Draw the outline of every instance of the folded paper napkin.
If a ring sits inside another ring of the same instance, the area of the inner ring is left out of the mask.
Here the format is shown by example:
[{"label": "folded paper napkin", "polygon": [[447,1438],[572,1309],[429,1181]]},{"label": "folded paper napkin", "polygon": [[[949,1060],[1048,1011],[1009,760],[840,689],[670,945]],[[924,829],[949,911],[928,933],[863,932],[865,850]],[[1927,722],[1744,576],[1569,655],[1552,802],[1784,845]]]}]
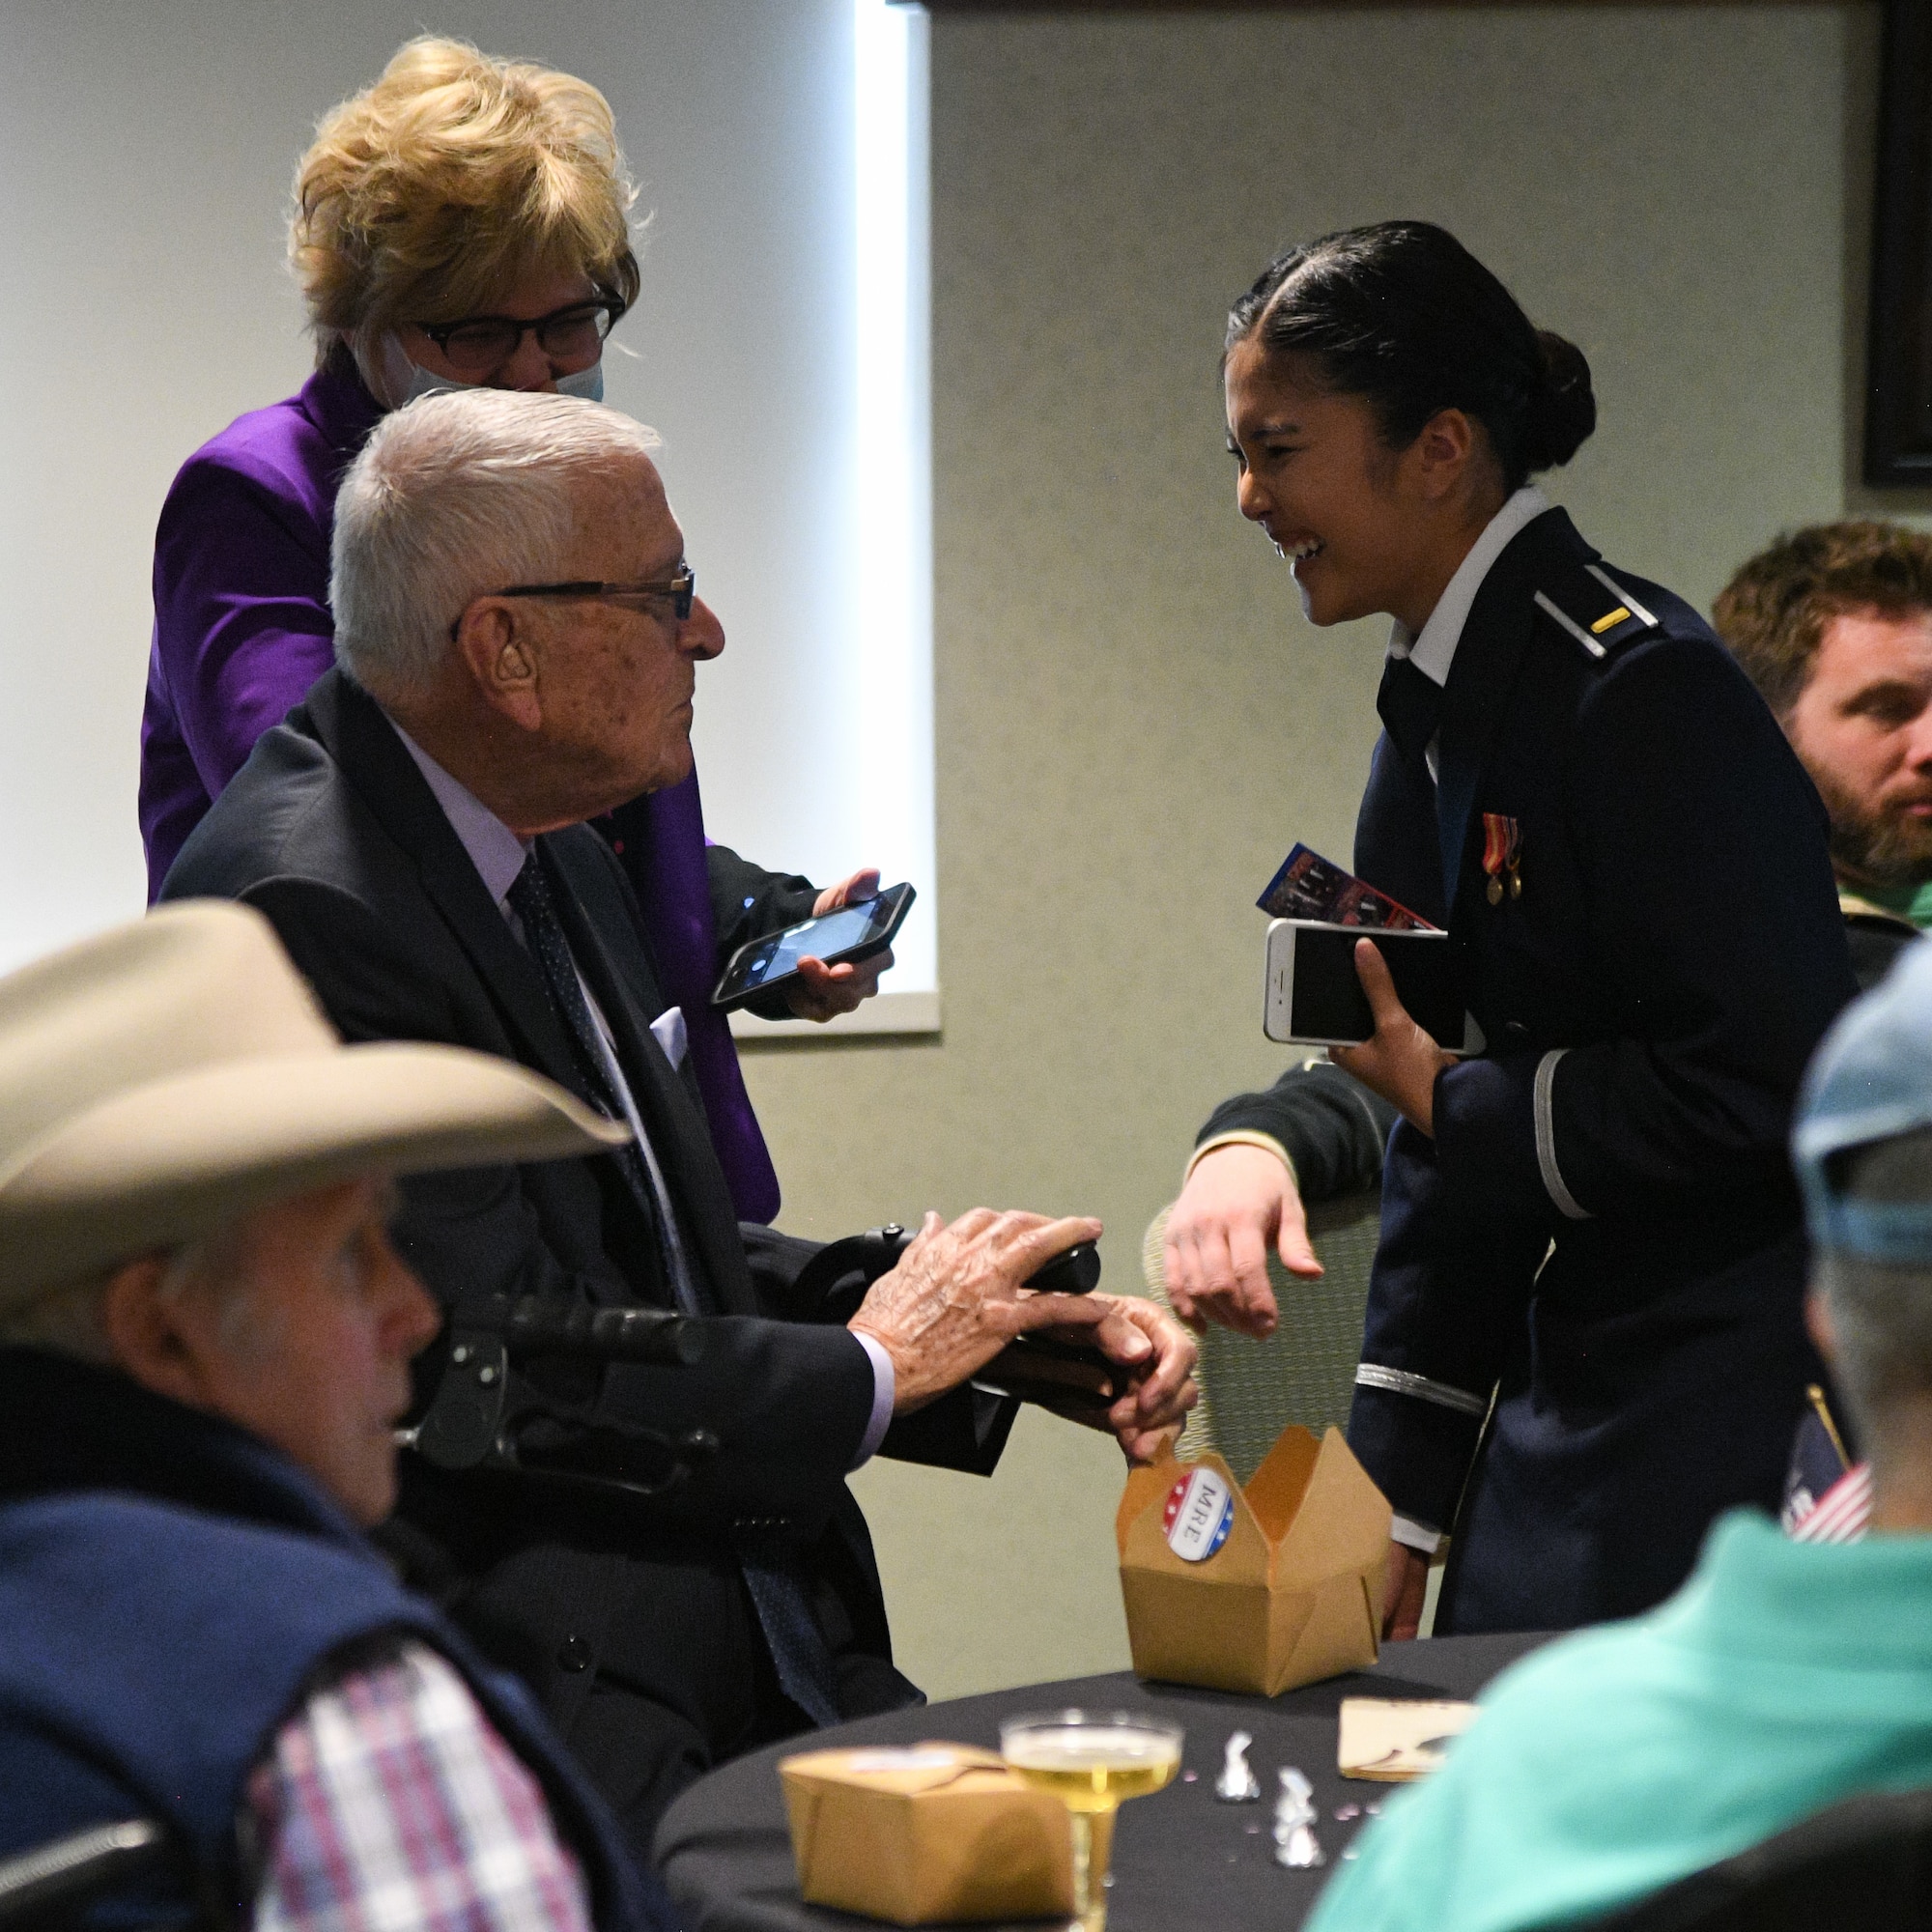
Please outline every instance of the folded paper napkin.
[{"label": "folded paper napkin", "polygon": [[1428,1775],[1442,1763],[1442,1745],[1468,1727],[1477,1715],[1477,1705],[1465,1702],[1348,1698],[1341,1702],[1337,1767],[1344,1777],[1382,1782],[1406,1782]]}]

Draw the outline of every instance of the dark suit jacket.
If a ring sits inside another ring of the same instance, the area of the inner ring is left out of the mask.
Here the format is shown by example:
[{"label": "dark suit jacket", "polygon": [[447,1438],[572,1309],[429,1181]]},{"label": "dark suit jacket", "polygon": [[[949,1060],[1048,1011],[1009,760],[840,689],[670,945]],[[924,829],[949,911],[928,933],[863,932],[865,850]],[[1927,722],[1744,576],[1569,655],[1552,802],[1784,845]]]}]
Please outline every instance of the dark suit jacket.
[{"label": "dark suit jacket", "polygon": [[[538,1366],[512,1376],[512,1408],[540,1406],[567,1436],[581,1426],[713,1432],[720,1450],[661,1501],[569,1498],[516,1475],[442,1472],[406,1454],[396,1533],[418,1570],[489,1654],[526,1675],[567,1734],[607,1721],[599,1692],[640,1699],[643,1762],[612,1772],[649,1785],[628,1796],[634,1820],[717,1758],[774,1729],[773,1680],[734,1551],[745,1534],[781,1535],[805,1555],[818,1619],[838,1659],[848,1716],[909,1701],[918,1694],[895,1671],[869,1537],[843,1481],[869,1420],[874,1379],[867,1352],[846,1329],[766,1319],[767,1293],[793,1276],[813,1247],[736,1222],[689,1069],[675,1073],[648,1029],[663,1008],[639,910],[613,856],[593,831],[579,827],[543,837],[571,947],[604,1011],[677,1212],[686,1248],[715,1308],[706,1356],[693,1368]],[[329,671],[284,724],[269,732],[181,853],[162,895],[238,897],[263,910],[347,1039],[444,1041],[515,1059],[582,1094],[585,1087],[533,961],[512,933],[391,724],[358,687]],[[405,1183],[399,1248],[446,1307],[474,1294],[529,1294],[598,1305],[672,1305],[656,1245],[609,1155],[424,1177]],[[888,1435],[917,1459],[989,1470],[1011,1419],[963,1391]],[[419,1363],[419,1389],[433,1388],[441,1367],[440,1344]]]},{"label": "dark suit jacket", "polygon": [[[1712,1516],[1733,1503],[1776,1505],[1793,1426],[1816,1363],[1801,1328],[1804,1244],[1785,1147],[1798,1078],[1823,1029],[1855,989],[1829,861],[1824,808],[1763,701],[1700,617],[1661,586],[1607,572],[1560,511],[1547,512],[1513,539],[1480,588],[1443,693],[1438,783],[1382,738],[1357,823],[1356,871],[1450,931],[1489,1049],[1438,1079],[1434,1140],[1399,1123],[1387,1151],[1383,1219],[1350,1439],[1400,1512],[1446,1526],[1469,1476],[1444,1601],[1447,1629],[1558,1628],[1644,1609],[1683,1580]],[[1521,895],[1490,902],[1485,816],[1520,832]],[[1468,1472],[1491,1389],[1501,1389],[1481,1464]]]}]

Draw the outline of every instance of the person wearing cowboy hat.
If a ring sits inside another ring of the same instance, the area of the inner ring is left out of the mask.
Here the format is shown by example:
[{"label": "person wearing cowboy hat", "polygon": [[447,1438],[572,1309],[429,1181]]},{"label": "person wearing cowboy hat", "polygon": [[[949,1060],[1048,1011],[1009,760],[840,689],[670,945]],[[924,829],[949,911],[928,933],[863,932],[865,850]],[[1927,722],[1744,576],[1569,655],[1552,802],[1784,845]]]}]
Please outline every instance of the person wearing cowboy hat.
[{"label": "person wearing cowboy hat", "polygon": [[537,1073],[444,1045],[343,1045],[258,912],[190,901],[91,939],[0,980],[0,1861],[130,1818],[161,1825],[173,1861],[135,1900],[141,1923],[189,1916],[299,1928],[348,1923],[669,1932],[677,1918],[655,1879],[633,1868],[608,1815],[518,1684],[491,1669],[428,1603],[406,1592],[362,1532],[389,1512],[395,1490],[395,1427],[410,1400],[409,1361],[439,1329],[437,1306],[389,1242],[393,1179],[440,1168],[576,1155],[630,1138]]}]

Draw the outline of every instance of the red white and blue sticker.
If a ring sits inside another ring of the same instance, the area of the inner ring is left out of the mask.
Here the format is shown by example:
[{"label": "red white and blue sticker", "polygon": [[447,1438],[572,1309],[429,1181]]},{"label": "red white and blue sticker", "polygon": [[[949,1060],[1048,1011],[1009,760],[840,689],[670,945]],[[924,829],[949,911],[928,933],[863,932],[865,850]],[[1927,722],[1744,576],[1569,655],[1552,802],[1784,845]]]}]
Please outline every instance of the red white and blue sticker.
[{"label": "red white and blue sticker", "polygon": [[1211,1557],[1225,1545],[1236,1514],[1234,1496],[1227,1481],[1210,1467],[1195,1467],[1174,1485],[1167,1497],[1163,1519],[1164,1533],[1170,1548],[1185,1562],[1200,1563]]}]

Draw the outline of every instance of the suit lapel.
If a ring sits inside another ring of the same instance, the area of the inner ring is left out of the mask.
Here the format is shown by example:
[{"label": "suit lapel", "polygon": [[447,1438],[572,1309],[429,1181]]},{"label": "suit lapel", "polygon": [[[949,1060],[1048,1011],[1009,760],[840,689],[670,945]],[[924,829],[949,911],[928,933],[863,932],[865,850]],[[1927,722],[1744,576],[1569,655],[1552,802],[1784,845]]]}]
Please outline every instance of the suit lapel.
[{"label": "suit lapel", "polygon": [[362,802],[416,866],[422,888],[468,955],[528,1064],[594,1106],[573,1051],[549,998],[534,961],[517,941],[419,770],[374,700],[333,670],[312,690],[304,705],[312,727]]},{"label": "suit lapel", "polygon": [[1554,508],[1539,517],[1512,539],[1484,580],[1459,639],[1443,701],[1435,805],[1446,924],[1453,923],[1463,854],[1478,788],[1500,728],[1506,702],[1534,626],[1534,581],[1553,551],[1594,557],[1562,510]]},{"label": "suit lapel", "polygon": [[684,1230],[698,1251],[696,1256],[727,1313],[757,1313],[728,1189],[713,1152],[706,1119],[649,1027],[664,1006],[663,996],[643,952],[622,962],[613,955],[604,932],[584,912],[611,895],[610,864],[594,833],[575,829],[539,839],[555,872],[570,889],[558,896],[558,909],[573,953],[605,1013],[620,1062]]},{"label": "suit lapel", "polygon": [[[338,672],[330,671],[304,700],[311,727],[368,809],[415,865],[425,893],[469,956],[526,1062],[597,1107],[532,958],[514,936],[415,764],[376,703]],[[644,952],[621,968],[582,908],[609,894],[610,881],[586,866],[582,841],[597,835],[575,829],[541,840],[569,889],[558,907],[573,952],[604,1009],[644,1126],[700,1264],[727,1312],[757,1312],[726,1185],[712,1154],[705,1116],[671,1068],[638,1003],[656,989]]]}]

